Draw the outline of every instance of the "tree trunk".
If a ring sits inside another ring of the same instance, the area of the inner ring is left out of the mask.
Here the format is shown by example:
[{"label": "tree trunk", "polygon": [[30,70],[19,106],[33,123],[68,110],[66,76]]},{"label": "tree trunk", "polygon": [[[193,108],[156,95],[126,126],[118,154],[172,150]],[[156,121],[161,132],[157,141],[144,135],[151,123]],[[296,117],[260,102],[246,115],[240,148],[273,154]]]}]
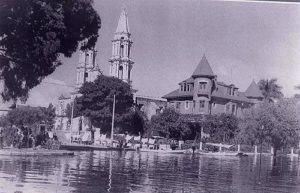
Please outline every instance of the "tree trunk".
[{"label": "tree trunk", "polygon": [[275,149],[273,149],[274,153],[273,156],[276,157],[277,156],[277,152],[278,148],[274,146],[273,148]]},{"label": "tree trunk", "polygon": [[92,128],[91,133],[91,139],[93,145],[94,143],[94,138],[95,132]]}]

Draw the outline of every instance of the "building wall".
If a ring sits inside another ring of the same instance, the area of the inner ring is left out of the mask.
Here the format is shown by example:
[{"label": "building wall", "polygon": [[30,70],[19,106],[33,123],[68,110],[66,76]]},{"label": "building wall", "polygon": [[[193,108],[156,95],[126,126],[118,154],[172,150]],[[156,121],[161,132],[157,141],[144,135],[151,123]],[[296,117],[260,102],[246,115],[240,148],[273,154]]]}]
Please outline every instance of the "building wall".
[{"label": "building wall", "polygon": [[225,101],[215,101],[212,103],[211,110],[211,114],[225,113],[225,109],[226,103]]},{"label": "building wall", "polygon": [[[243,110],[248,108],[244,106],[243,106],[239,103],[231,101],[220,100],[214,99],[210,100],[206,97],[198,97],[199,101],[190,100],[180,100],[168,102],[167,107],[170,107],[175,109],[178,113],[185,114],[222,114],[220,113],[232,114],[239,117],[243,115]],[[205,101],[204,106],[203,108],[200,108],[200,103],[198,102],[202,100],[202,101]],[[234,111],[231,110],[234,108]],[[228,108],[225,107],[228,106]]]},{"label": "building wall", "polygon": [[167,102],[166,100],[146,97],[137,96],[136,98],[135,96],[135,102],[138,107],[139,107],[142,112],[144,112],[147,117],[148,120],[151,120],[151,118],[154,114],[155,115],[160,112],[167,107]]}]

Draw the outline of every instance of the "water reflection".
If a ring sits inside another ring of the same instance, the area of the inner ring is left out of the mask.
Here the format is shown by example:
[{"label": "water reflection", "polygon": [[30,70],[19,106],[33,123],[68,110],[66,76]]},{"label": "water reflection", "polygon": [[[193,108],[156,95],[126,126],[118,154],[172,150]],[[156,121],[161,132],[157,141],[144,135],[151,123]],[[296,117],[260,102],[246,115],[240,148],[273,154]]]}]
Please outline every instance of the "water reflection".
[{"label": "water reflection", "polygon": [[52,157],[38,158],[0,157],[0,192],[13,192],[17,191],[26,192],[123,192],[236,192],[248,193],[255,192],[300,192],[299,166],[299,162],[297,158],[284,157],[275,159],[270,156],[262,156],[261,161],[262,164],[261,171],[259,171],[260,159],[259,155],[239,158],[235,157],[229,158],[222,158],[186,155],[159,155],[151,153],[121,152],[104,152],[96,151],[94,152],[77,152],[75,157]]}]

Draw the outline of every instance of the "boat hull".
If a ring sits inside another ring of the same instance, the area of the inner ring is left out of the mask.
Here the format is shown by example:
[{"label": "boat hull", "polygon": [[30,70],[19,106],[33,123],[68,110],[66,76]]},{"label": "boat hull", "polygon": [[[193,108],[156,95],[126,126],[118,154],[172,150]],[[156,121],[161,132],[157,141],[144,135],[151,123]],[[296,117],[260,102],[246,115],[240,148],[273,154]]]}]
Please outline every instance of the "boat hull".
[{"label": "boat hull", "polygon": [[200,150],[199,154],[202,155],[217,156],[236,156],[239,154],[235,152],[201,152]]},{"label": "boat hull", "polygon": [[159,150],[145,149],[141,149],[138,151],[143,152],[149,152],[156,153],[171,154],[184,154],[185,152],[185,150]]}]

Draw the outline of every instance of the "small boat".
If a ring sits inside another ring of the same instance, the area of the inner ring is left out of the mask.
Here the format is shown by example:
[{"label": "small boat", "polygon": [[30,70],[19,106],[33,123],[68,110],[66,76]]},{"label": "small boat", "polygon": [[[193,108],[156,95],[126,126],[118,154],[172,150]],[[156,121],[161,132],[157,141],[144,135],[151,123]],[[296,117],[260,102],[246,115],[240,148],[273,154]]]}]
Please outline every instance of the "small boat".
[{"label": "small boat", "polygon": [[238,156],[238,153],[236,152],[209,152],[199,151],[199,154],[202,155],[218,156]]},{"label": "small boat", "polygon": [[187,151],[185,150],[177,150],[165,149],[167,150],[159,149],[154,150],[156,149],[144,149],[142,148],[138,150],[141,152],[150,152],[157,153],[172,154],[183,154]]},{"label": "small boat", "polygon": [[220,142],[220,144],[214,143],[206,143],[206,145],[210,145],[212,146],[219,147],[219,151],[218,152],[206,151],[199,151],[199,154],[202,155],[219,156],[236,156],[240,157],[249,156],[241,152],[224,151],[222,151],[222,148],[224,148],[228,149],[234,145],[221,144]]}]

